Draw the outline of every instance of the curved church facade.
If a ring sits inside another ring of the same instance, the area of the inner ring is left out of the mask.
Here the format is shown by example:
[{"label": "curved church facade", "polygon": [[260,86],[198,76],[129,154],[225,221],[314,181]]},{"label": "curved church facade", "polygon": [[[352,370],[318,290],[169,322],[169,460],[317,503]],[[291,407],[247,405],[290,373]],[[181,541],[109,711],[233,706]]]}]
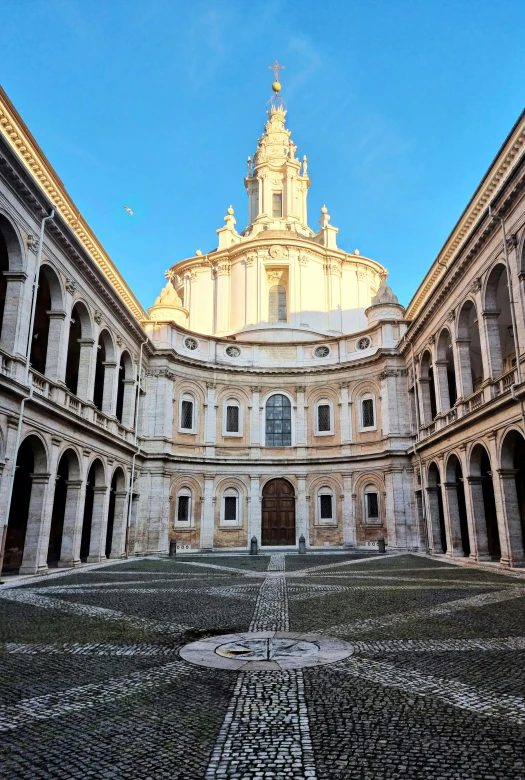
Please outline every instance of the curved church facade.
[{"label": "curved church facade", "polygon": [[389,286],[385,268],[376,261],[342,248],[324,205],[315,230],[309,226],[307,200],[310,181],[307,158],[298,156],[282,103],[273,102],[245,178],[248,203],[247,224],[242,230],[232,207],[228,208],[215,250],[178,261],[169,270],[164,288],[146,313],[72,201],[8,97],[0,91],[0,502],[5,572],[33,573],[135,554],[166,552],[174,541],[179,551],[248,550],[254,536],[260,549],[297,549],[302,536],[308,549],[367,548],[384,538],[390,550],[410,550],[517,566],[525,562],[525,423],[522,353],[525,336],[525,115],[520,117],[405,311]]}]

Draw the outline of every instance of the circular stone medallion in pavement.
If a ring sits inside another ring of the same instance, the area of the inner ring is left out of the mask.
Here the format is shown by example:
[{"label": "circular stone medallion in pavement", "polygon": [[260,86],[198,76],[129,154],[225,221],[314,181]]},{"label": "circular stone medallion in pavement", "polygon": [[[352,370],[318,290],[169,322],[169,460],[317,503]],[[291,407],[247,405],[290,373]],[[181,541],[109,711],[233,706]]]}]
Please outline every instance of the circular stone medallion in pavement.
[{"label": "circular stone medallion in pavement", "polygon": [[265,631],[267,632],[251,632],[216,636],[190,643],[179,650],[181,657],[188,662],[202,666],[240,671],[259,670],[284,670],[329,664],[345,659],[353,653],[352,645],[342,640],[329,638],[319,634]]}]

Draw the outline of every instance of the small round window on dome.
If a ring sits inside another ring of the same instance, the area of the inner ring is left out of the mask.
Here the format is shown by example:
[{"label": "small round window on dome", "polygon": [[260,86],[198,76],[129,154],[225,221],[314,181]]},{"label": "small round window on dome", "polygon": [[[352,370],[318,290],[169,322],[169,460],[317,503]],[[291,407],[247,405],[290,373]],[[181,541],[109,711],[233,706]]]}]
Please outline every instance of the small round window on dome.
[{"label": "small round window on dome", "polygon": [[330,354],[330,350],[328,346],[323,345],[318,347],[314,350],[314,355],[319,358],[323,358],[328,356]]},{"label": "small round window on dome", "polygon": [[358,350],[364,350],[368,349],[371,345],[371,341],[369,337],[364,337],[360,339],[359,339],[356,346]]},{"label": "small round window on dome", "polygon": [[197,349],[198,345],[198,343],[196,339],[189,337],[187,337],[184,341],[184,346],[189,350],[193,350]]},{"label": "small round window on dome", "polygon": [[228,346],[225,351],[228,356],[233,358],[237,358],[241,355],[241,351],[239,347],[235,346]]}]

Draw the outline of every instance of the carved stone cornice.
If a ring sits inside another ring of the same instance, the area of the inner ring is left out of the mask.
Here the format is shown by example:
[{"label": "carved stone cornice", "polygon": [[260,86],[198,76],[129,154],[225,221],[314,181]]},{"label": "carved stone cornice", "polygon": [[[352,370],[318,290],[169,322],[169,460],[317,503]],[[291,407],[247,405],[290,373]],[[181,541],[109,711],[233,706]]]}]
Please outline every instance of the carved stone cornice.
[{"label": "carved stone cornice", "polygon": [[147,318],[147,315],[91,229],[66,191],[60,179],[34,140],[26,126],[4,91],[0,87],[0,130],[23,163],[54,205],[56,210],[111,283],[133,314],[139,319]]},{"label": "carved stone cornice", "polygon": [[502,191],[508,178],[516,163],[522,154],[525,143],[525,118],[523,114],[510,133],[493,164],[482,181],[464,212],[410,303],[406,312],[407,319],[414,319],[421,312],[422,308],[436,284],[443,275],[464,243],[471,237],[480,219],[486,211],[489,203],[495,198],[496,194]]}]

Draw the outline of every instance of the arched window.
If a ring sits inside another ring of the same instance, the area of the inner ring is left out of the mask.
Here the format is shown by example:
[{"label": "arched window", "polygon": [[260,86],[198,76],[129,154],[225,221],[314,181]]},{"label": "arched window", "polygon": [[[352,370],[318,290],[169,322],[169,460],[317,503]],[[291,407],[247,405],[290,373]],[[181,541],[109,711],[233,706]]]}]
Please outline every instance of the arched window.
[{"label": "arched window", "polygon": [[181,394],[179,409],[179,430],[184,433],[195,433],[196,429],[196,423],[195,404],[193,396],[187,393]]},{"label": "arched window", "polygon": [[221,506],[221,510],[220,525],[227,527],[236,527],[241,525],[241,504],[239,498],[239,491],[233,487],[229,487],[224,490]]},{"label": "arched window", "polygon": [[365,522],[374,523],[380,523],[380,512],[379,493],[377,487],[373,484],[368,484],[364,490],[364,516]]},{"label": "arched window", "polygon": [[285,396],[281,394],[275,394],[270,397],[266,404],[266,417],[265,444],[269,447],[284,447],[292,445],[291,418],[291,404],[289,399]]},{"label": "arched window", "polygon": [[175,513],[174,528],[190,528],[194,525],[192,493],[191,489],[187,487],[182,487],[177,494],[177,501]]},{"label": "arched window", "polygon": [[234,398],[229,398],[224,403],[223,409],[222,428],[223,436],[242,436],[243,430],[242,407],[238,400]]},{"label": "arched window", "polygon": [[113,392],[116,366],[113,342],[109,332],[106,328],[100,332],[98,340],[96,360],[95,379],[93,395],[93,401],[95,406],[106,415],[110,415],[114,413],[113,400]]},{"label": "arched window", "polygon": [[329,486],[322,486],[317,493],[317,523],[320,525],[330,525],[335,524],[335,503],[333,491]]},{"label": "arched window", "polygon": [[51,293],[48,278],[44,270],[40,269],[39,275],[37,297],[31,344],[30,362],[33,369],[41,374],[45,374],[50,324],[49,313],[52,307]]},{"label": "arched window", "polygon": [[376,418],[375,401],[374,396],[370,394],[367,394],[361,398],[360,407],[360,429],[364,431],[376,429]]},{"label": "arched window", "polygon": [[269,290],[269,301],[268,305],[269,311],[269,322],[287,322],[287,312],[286,289],[283,285],[272,285]]},{"label": "arched window", "polygon": [[334,425],[332,403],[327,399],[321,399],[316,403],[315,412],[315,431],[316,435],[329,435],[334,433]]}]

